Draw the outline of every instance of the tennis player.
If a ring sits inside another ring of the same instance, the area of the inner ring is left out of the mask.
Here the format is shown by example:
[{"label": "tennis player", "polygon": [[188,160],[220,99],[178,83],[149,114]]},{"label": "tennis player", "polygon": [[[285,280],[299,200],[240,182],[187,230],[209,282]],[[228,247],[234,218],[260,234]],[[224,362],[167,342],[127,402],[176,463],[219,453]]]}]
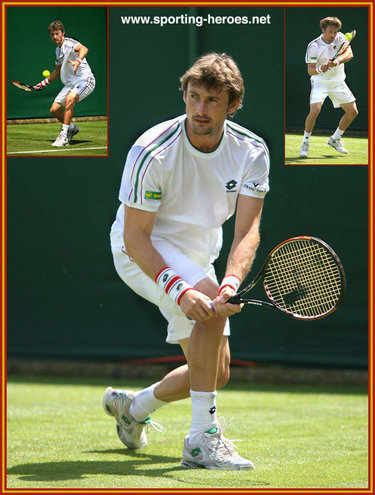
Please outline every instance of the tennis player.
[{"label": "tennis player", "polygon": [[[145,426],[151,422],[150,414],[165,404],[191,396],[192,418],[189,433],[185,438],[181,465],[190,468],[203,467],[211,469],[253,469],[253,463],[238,454],[233,443],[223,436],[224,425],[219,422],[216,407],[217,390],[229,381],[229,317],[241,311],[242,306],[228,303],[228,298],[234,294],[250,268],[259,242],[259,229],[264,195],[268,192],[269,154],[265,142],[253,133],[229,120],[242,105],[244,87],[241,73],[232,58],[225,54],[211,53],[200,58],[180,79],[186,110],[185,114],[157,125],[146,132],[136,141],[127,156],[119,194],[120,204],[111,232],[111,244],[115,267],[122,280],[139,295],[157,306],[168,322],[167,343],[180,344],[188,364],[173,370],[160,381],[138,392],[108,388],[102,401],[105,411],[116,418],[118,436],[128,448],[144,448],[147,444]],[[224,278],[218,284],[212,263],[218,257],[222,243],[222,224],[234,214],[237,205],[235,231]]]},{"label": "tennis player", "polygon": [[80,131],[79,127],[72,123],[75,104],[81,101],[92,93],[95,87],[95,78],[88,63],[86,57],[89,50],[78,41],[72,38],[65,36],[65,29],[63,25],[60,21],[56,20],[49,25],[48,29],[52,42],[57,44],[55,68],[51,75],[36,85],[36,90],[43,90],[46,86],[60,77],[64,87],[57,95],[49,111],[62,123],[62,128],[60,133],[52,145],[56,147],[62,147],[68,145],[76,134]]},{"label": "tennis player", "polygon": [[334,108],[342,108],[344,113],[335,132],[334,132],[326,143],[340,153],[346,154],[348,151],[344,147],[341,137],[358,114],[355,98],[345,81],[345,64],[354,57],[350,46],[332,62],[331,60],[341,45],[346,39],[344,34],[339,31],[343,25],[337,17],[326,17],[320,21],[322,34],[308,44],[305,59],[307,64],[308,73],[311,77],[310,110],[305,122],[305,130],[299,156],[303,158],[308,157],[310,137],[323,104],[327,96],[331,99]]}]

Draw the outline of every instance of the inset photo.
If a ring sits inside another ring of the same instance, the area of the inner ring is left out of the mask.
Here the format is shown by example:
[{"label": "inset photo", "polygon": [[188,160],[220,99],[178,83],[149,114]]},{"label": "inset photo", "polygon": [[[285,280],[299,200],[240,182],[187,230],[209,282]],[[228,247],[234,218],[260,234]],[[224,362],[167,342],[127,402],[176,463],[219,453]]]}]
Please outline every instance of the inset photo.
[{"label": "inset photo", "polygon": [[[6,52],[7,106],[6,150],[8,156],[108,156],[107,112],[108,108],[107,83],[107,7],[8,7],[6,29],[7,48]],[[20,26],[32,26],[32,31],[26,39],[21,35]]]},{"label": "inset photo", "polygon": [[286,8],[285,41],[285,165],[368,165],[368,7],[336,7],[332,8],[296,7]]}]

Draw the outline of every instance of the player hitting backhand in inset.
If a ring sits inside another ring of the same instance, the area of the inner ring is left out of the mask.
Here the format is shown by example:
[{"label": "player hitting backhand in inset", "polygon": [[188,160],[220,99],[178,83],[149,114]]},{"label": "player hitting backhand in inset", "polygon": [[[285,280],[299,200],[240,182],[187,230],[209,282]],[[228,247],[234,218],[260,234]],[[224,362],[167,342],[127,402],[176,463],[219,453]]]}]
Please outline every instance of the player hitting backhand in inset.
[{"label": "player hitting backhand in inset", "polygon": [[319,22],[322,30],[322,35],[310,42],[307,48],[305,60],[308,65],[308,73],[311,77],[310,110],[305,122],[305,130],[299,156],[304,158],[308,156],[310,137],[323,104],[327,96],[331,99],[334,108],[342,108],[344,113],[335,132],[326,143],[338,152],[346,154],[347,152],[343,145],[341,138],[347,128],[358,114],[355,98],[345,81],[345,73],[344,64],[350,61],[353,57],[351,46],[348,46],[346,50],[333,61],[332,60],[340,46],[346,41],[345,35],[339,31],[342,25],[340,20],[335,17],[326,17]]},{"label": "player hitting backhand in inset", "polygon": [[56,147],[68,146],[74,135],[80,131],[79,127],[72,123],[72,119],[74,114],[74,106],[92,93],[95,87],[95,79],[86,58],[88,49],[78,41],[72,38],[65,36],[65,29],[63,25],[60,21],[54,21],[49,25],[48,29],[52,42],[57,44],[55,68],[52,74],[34,87],[38,90],[43,90],[46,86],[60,77],[64,87],[57,95],[51,107],[50,111],[62,124],[62,128],[60,133],[52,145]]},{"label": "player hitting backhand in inset", "polygon": [[[201,57],[180,79],[187,113],[157,125],[141,135],[129,151],[124,169],[119,198],[121,202],[111,233],[111,243],[115,266],[122,280],[139,295],[159,307],[168,324],[167,342],[180,345],[188,363],[172,371],[160,381],[139,392],[108,388],[103,399],[104,410],[116,419],[119,438],[128,448],[144,448],[147,444],[145,428],[150,421],[150,414],[168,403],[191,396],[192,418],[189,433],[185,438],[181,465],[190,468],[204,467],[211,469],[253,469],[253,463],[239,455],[233,443],[223,436],[224,428],[218,417],[216,409],[216,390],[229,381],[229,317],[241,311],[241,305],[229,304],[228,299],[234,294],[250,268],[259,242],[259,227],[264,197],[268,191],[269,155],[264,141],[253,133],[229,120],[242,105],[244,90],[242,76],[235,62],[228,55],[212,53]],[[222,243],[222,225],[237,210],[232,246],[228,257],[225,278],[218,284],[212,262],[218,257]],[[132,333],[124,318],[124,332]]]}]

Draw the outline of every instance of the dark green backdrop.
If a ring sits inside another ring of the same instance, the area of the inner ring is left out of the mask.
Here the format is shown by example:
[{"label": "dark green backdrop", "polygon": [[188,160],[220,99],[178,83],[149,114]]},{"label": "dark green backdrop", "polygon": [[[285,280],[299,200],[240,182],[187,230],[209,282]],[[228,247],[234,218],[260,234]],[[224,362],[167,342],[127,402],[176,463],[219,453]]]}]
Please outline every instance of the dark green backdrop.
[{"label": "dark green backdrop", "polygon": [[47,68],[51,73],[55,66],[55,52],[56,46],[50,39],[47,29],[49,24],[55,20],[61,20],[66,30],[66,35],[78,40],[89,49],[87,59],[96,78],[96,86],[93,93],[75,107],[75,116],[102,116],[107,114],[107,9],[103,7],[88,8],[80,7],[8,7],[6,11],[7,21],[7,118],[11,119],[51,117],[49,110],[54,99],[63,86],[60,79],[53,82],[44,90],[40,92],[25,92],[13,86],[10,80],[18,80],[28,84],[36,84],[43,79],[42,72]]},{"label": "dark green backdrop", "polygon": [[[322,7],[286,8],[286,111],[286,130],[296,130],[303,131],[305,119],[309,111],[310,77],[307,72],[307,65],[305,61],[305,56],[307,45],[321,34],[319,23],[320,19],[329,16],[336,16],[342,21],[342,32],[346,33],[356,28],[357,35],[352,45],[354,57],[345,67],[346,75],[346,82],[356,98],[359,114],[348,130],[367,131],[368,127],[368,7],[333,7]],[[327,97],[316,123],[316,129],[330,129],[335,130],[343,113],[342,109],[334,109],[331,101]]]},{"label": "dark green backdrop", "polygon": [[[311,234],[324,239],[338,252],[346,269],[348,281],[348,294],[341,309],[322,321],[302,323],[261,308],[247,308],[232,320],[231,346],[233,358],[259,361],[332,366],[365,367],[367,354],[367,167],[287,167],[283,165],[283,94],[283,44],[284,8],[201,8],[190,11],[185,8],[123,8],[109,8],[110,85],[109,158],[43,157],[8,158],[8,347],[10,357],[126,359],[180,354],[179,348],[165,343],[166,323],[156,307],[142,300],[123,284],[115,272],[110,254],[109,231],[119,203],[117,198],[125,157],[133,141],[151,125],[185,112],[178,82],[194,55],[214,50],[231,54],[242,69],[246,87],[244,106],[235,120],[263,137],[269,145],[272,163],[271,191],[266,199],[262,227],[262,242],[254,267],[254,272],[275,244],[288,237],[300,234]],[[271,15],[271,25],[253,26],[210,26],[194,29],[188,26],[123,26],[120,15],[159,15],[164,12],[173,15],[185,13],[224,15]],[[231,220],[224,229],[225,243],[217,268],[219,278],[224,274],[226,254],[231,242],[233,226]],[[260,296],[260,287],[254,294]]]}]

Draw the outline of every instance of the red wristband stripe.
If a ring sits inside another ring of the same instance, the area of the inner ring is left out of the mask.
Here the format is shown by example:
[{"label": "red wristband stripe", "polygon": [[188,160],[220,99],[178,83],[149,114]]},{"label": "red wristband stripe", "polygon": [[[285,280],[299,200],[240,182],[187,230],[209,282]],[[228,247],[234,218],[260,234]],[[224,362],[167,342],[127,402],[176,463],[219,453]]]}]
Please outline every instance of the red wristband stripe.
[{"label": "red wristband stripe", "polygon": [[155,281],[158,286],[178,304],[182,296],[186,291],[191,289],[192,287],[188,284],[168,266],[161,269],[157,275],[156,274]]},{"label": "red wristband stripe", "polygon": [[218,293],[219,296],[221,292],[225,287],[229,287],[232,288],[236,293],[237,291],[237,290],[233,285],[229,284],[225,284],[225,285],[220,286]]},{"label": "red wristband stripe", "polygon": [[181,280],[183,279],[177,275],[170,280],[165,288],[165,291],[168,295],[171,289],[174,285],[175,284]]},{"label": "red wristband stripe", "polygon": [[167,266],[165,267],[159,271],[154,280],[156,284],[157,282],[158,284],[158,279],[159,277],[162,273],[163,272],[167,269],[169,269],[171,268]]},{"label": "red wristband stripe", "polygon": [[177,299],[177,304],[180,304],[180,300],[183,295],[188,291],[193,289],[193,287],[188,287],[184,289],[180,292],[180,293]]}]

